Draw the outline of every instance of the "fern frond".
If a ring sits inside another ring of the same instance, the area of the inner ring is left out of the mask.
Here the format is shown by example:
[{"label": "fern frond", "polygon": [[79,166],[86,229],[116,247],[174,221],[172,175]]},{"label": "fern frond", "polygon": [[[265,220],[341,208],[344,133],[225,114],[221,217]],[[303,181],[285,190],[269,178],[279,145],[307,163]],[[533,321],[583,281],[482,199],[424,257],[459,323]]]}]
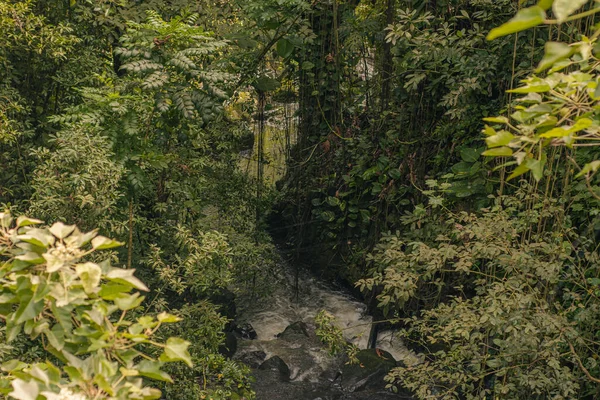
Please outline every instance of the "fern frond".
[{"label": "fern frond", "polygon": [[194,104],[191,97],[189,93],[185,92],[178,92],[173,95],[174,103],[178,111],[179,111],[183,114],[185,118],[190,119],[194,118],[195,114],[195,109]]},{"label": "fern frond", "polygon": [[168,64],[175,66],[185,71],[190,70],[196,69],[196,64],[190,59],[184,55],[182,54],[178,54],[176,55],[170,60],[169,60]]},{"label": "fern frond", "polygon": [[143,89],[149,90],[152,89],[156,89],[161,87],[165,85],[169,80],[170,75],[165,71],[155,71],[149,75],[145,78],[141,85]]},{"label": "fern frond", "polygon": [[162,65],[148,60],[139,60],[135,61],[132,61],[121,66],[120,68],[127,71],[139,73],[140,72],[144,72],[161,70],[163,68]]}]

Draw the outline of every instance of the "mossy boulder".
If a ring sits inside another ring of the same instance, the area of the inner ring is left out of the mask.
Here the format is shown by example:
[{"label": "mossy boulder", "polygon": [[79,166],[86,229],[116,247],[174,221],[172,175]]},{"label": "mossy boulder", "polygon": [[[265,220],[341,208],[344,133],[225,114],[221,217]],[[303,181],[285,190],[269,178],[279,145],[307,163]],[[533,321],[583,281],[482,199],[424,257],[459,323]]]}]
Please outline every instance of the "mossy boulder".
[{"label": "mossy boulder", "polygon": [[341,386],[344,391],[351,392],[367,389],[385,387],[384,376],[397,365],[396,361],[390,353],[379,349],[367,349],[358,351],[357,356],[359,363],[355,364],[347,364],[341,367]]}]

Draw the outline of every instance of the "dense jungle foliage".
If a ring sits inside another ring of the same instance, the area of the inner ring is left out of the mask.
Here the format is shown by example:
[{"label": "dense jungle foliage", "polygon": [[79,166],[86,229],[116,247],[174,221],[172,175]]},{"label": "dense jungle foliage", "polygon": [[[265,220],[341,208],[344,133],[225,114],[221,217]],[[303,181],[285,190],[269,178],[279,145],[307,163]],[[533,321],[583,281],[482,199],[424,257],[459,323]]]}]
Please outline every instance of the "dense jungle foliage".
[{"label": "dense jungle foliage", "polygon": [[[409,390],[419,399],[600,399],[600,216],[600,72],[600,6],[593,0],[103,0],[0,0],[0,204],[0,318],[2,322],[0,397],[22,400],[173,399],[254,399],[249,368],[224,352],[226,331],[232,327],[231,297],[252,299],[270,293],[279,257],[273,241],[278,240],[317,274],[357,288],[375,318],[395,328],[408,347],[425,355],[421,363],[396,367],[386,377],[390,391]],[[334,350],[346,347],[327,314],[322,313],[318,331]],[[281,131],[281,142],[265,136],[268,129]]]}]

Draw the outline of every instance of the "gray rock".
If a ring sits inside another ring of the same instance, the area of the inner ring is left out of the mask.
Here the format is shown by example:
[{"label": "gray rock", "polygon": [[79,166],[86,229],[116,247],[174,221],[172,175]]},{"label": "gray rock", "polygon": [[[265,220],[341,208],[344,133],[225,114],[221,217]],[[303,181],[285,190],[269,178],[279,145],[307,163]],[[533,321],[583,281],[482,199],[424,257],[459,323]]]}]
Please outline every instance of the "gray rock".
[{"label": "gray rock", "polygon": [[257,339],[257,334],[256,332],[250,323],[244,322],[246,323],[236,324],[233,329],[240,337],[244,339],[248,339],[252,340]]},{"label": "gray rock", "polygon": [[266,357],[266,353],[260,350],[256,350],[242,354],[237,359],[247,365],[251,368],[257,368],[265,361]]},{"label": "gray rock", "polygon": [[275,372],[276,371],[279,375],[280,379],[283,381],[290,381],[290,370],[288,366],[281,358],[277,356],[273,356],[265,361],[259,366],[259,370],[263,370]]},{"label": "gray rock", "polygon": [[278,338],[291,341],[296,339],[300,336],[309,337],[308,328],[304,322],[300,321],[296,321],[291,324],[285,328],[285,330],[277,335]]}]

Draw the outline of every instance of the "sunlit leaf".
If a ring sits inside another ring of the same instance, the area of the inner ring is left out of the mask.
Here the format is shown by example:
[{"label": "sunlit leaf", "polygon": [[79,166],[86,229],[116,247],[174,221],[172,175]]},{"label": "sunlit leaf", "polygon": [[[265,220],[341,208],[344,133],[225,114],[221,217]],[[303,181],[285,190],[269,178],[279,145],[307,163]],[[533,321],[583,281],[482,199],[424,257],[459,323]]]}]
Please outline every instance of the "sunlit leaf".
[{"label": "sunlit leaf", "polygon": [[559,22],[563,22],[572,14],[588,2],[588,0],[554,0],[552,7],[554,14]]},{"label": "sunlit leaf", "polygon": [[492,40],[499,37],[518,32],[534,27],[542,23],[545,19],[546,15],[544,9],[538,6],[533,6],[519,10],[513,18],[504,24],[491,30],[487,37],[488,40]]}]

